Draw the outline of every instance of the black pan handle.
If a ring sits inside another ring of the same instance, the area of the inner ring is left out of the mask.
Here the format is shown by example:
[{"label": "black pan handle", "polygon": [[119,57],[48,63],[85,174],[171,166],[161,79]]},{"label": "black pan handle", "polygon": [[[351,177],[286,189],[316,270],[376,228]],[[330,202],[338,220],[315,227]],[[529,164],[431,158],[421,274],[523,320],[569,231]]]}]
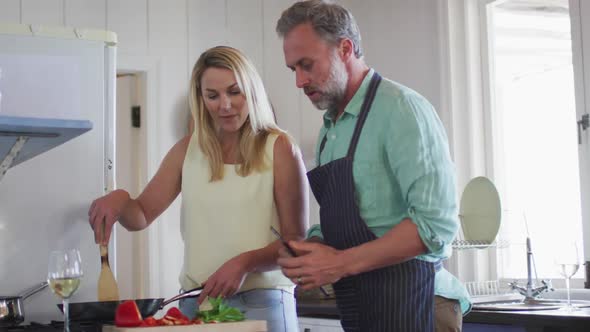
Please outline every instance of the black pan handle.
[{"label": "black pan handle", "polygon": [[199,286],[199,287],[186,291],[171,298],[162,302],[160,306],[160,309],[173,302],[181,299],[188,298],[193,298],[198,297],[201,293],[203,289],[203,286]]}]

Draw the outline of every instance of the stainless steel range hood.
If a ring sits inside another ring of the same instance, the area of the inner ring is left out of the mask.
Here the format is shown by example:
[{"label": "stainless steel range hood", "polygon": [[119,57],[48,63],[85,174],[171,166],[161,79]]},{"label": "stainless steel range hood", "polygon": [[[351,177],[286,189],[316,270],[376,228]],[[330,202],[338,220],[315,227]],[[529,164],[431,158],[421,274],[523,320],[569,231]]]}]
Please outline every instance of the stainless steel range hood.
[{"label": "stainless steel range hood", "polygon": [[22,117],[0,116],[0,181],[8,169],[23,162],[52,149],[92,129],[92,122],[84,120],[75,120],[53,119]]}]

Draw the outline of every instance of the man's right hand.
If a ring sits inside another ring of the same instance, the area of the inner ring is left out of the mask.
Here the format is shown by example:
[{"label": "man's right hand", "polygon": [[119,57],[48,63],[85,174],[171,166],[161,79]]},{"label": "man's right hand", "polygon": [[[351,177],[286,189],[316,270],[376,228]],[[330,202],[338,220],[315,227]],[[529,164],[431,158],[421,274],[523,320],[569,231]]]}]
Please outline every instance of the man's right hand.
[{"label": "man's right hand", "polygon": [[[279,252],[279,258],[285,258],[294,257],[284,245],[279,249],[278,254]],[[317,243],[324,244],[324,242],[322,238],[317,236],[314,236],[305,240],[304,241],[304,242],[313,243]],[[298,257],[299,256],[304,254],[304,252],[298,252],[294,250]]]},{"label": "man's right hand", "polygon": [[299,256],[297,257],[279,257],[277,263],[281,268],[284,275],[290,279],[293,283],[298,284],[301,289],[307,290],[315,288],[335,282],[349,274],[347,270],[347,264],[342,259],[344,251],[322,244],[316,242],[302,241],[289,241],[288,243]]},{"label": "man's right hand", "polygon": [[113,225],[119,218],[130,198],[129,194],[124,190],[118,189],[93,201],[88,212],[90,225],[94,232],[95,238],[95,243],[100,244],[108,245]]},{"label": "man's right hand", "polygon": [[312,243],[316,243],[325,244],[324,239],[318,236],[312,236],[312,237],[307,239],[306,242]]}]

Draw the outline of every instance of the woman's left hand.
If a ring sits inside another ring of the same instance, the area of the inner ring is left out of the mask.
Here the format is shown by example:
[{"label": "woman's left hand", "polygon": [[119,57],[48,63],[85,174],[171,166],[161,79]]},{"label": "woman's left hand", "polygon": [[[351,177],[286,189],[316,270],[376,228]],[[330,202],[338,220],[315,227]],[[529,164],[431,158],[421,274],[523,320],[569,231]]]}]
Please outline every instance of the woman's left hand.
[{"label": "woman's left hand", "polygon": [[201,304],[208,296],[214,298],[220,296],[225,298],[234,295],[240,288],[247,274],[246,265],[247,267],[246,257],[243,255],[239,255],[226,262],[203,283],[204,288],[198,299],[198,303]]}]

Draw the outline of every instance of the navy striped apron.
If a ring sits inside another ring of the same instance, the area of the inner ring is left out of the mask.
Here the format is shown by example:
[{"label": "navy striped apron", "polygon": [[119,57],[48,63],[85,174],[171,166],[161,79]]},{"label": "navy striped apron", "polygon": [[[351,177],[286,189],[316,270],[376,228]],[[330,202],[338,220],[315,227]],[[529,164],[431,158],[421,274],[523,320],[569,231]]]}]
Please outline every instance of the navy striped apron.
[{"label": "navy striped apron", "polygon": [[[415,259],[402,263],[344,278],[333,284],[342,325],[345,331],[380,332],[409,332],[434,331],[434,286],[435,264]],[[320,206],[320,224],[325,243],[339,250],[350,248],[377,239],[361,217],[355,198],[355,190],[353,176],[353,160],[359,137],[381,79],[378,73],[374,73],[364,100],[346,156],[315,168],[307,173],[311,188]],[[325,136],[320,147],[320,154],[325,146]]]}]

